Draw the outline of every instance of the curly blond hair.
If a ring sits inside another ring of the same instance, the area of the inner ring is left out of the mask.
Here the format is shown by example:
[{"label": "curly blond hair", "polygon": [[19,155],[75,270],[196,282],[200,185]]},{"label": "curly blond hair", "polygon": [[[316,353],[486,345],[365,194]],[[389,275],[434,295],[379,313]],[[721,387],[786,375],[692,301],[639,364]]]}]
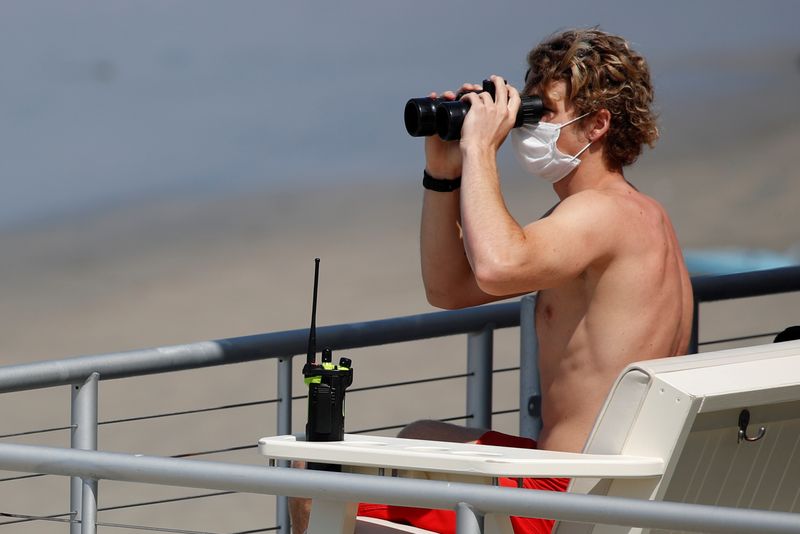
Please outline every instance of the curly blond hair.
[{"label": "curly blond hair", "polygon": [[633,163],[641,153],[643,144],[654,145],[659,136],[655,114],[652,108],[654,93],[650,78],[649,68],[644,58],[633,50],[625,39],[594,28],[568,30],[552,35],[528,53],[529,70],[526,79],[525,95],[536,89],[542,92],[549,83],[561,80],[566,82],[569,101],[575,106],[577,116],[606,108],[611,114],[610,127],[605,140],[605,158],[611,168],[620,168]]}]

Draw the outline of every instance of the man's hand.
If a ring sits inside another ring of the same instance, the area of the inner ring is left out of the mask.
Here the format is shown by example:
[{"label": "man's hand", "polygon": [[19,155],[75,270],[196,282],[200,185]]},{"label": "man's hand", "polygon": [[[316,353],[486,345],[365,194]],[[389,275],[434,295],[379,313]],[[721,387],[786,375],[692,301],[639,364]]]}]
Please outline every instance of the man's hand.
[{"label": "man's hand", "polygon": [[[455,178],[462,175],[462,159],[458,141],[444,141],[437,135],[427,136],[425,141],[426,169],[430,175],[436,178],[443,179]],[[465,83],[460,90],[461,92],[482,90],[482,86],[478,85]],[[451,100],[455,100],[457,95],[453,91],[448,91],[442,94],[442,97]],[[432,99],[437,97],[437,93],[432,93],[429,95]]]},{"label": "man's hand", "polygon": [[492,75],[491,79],[495,86],[495,99],[493,100],[487,91],[479,94],[469,93],[461,99],[470,101],[470,109],[466,116],[462,127],[460,144],[462,152],[476,149],[481,152],[489,150],[495,153],[505,140],[509,132],[514,126],[521,101],[519,93],[514,87],[506,84],[503,78]]}]

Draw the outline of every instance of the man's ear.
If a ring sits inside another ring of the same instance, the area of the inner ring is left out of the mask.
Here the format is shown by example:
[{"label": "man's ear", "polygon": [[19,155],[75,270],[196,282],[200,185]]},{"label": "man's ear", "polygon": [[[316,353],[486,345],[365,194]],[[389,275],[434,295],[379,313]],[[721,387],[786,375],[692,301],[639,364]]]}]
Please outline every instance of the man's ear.
[{"label": "man's ear", "polygon": [[591,116],[588,124],[586,133],[587,137],[591,142],[595,142],[604,136],[610,127],[611,114],[607,109],[602,108]]}]

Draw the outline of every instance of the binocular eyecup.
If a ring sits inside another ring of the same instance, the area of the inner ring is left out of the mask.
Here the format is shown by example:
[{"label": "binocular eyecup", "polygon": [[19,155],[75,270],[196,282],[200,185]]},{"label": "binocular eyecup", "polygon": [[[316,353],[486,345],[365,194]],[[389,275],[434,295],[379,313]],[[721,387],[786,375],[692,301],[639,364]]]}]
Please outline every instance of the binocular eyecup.
[{"label": "binocular eyecup", "polygon": [[[423,137],[438,134],[441,139],[448,141],[460,139],[463,122],[470,107],[470,102],[459,99],[468,92],[487,92],[495,99],[495,84],[490,80],[483,80],[483,90],[459,92],[456,96],[456,101],[440,97],[436,98],[427,97],[410,99],[406,104],[404,112],[404,119],[407,132],[414,137]],[[514,127],[539,122],[546,110],[540,97],[521,97],[521,104],[516,118]]]}]

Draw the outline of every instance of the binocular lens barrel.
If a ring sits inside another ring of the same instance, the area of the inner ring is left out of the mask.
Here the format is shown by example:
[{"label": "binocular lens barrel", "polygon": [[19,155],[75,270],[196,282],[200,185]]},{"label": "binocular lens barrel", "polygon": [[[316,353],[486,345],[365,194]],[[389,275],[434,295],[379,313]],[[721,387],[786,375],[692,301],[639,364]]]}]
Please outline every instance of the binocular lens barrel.
[{"label": "binocular lens barrel", "polygon": [[422,137],[432,135],[436,133],[436,114],[437,108],[443,99],[426,97],[410,99],[405,106],[404,115],[405,125],[409,134],[414,137]]},{"label": "binocular lens barrel", "polygon": [[442,103],[437,109],[435,125],[436,125],[436,132],[442,140],[448,141],[460,139],[461,131],[464,119],[470,107],[469,101],[453,101]]}]

